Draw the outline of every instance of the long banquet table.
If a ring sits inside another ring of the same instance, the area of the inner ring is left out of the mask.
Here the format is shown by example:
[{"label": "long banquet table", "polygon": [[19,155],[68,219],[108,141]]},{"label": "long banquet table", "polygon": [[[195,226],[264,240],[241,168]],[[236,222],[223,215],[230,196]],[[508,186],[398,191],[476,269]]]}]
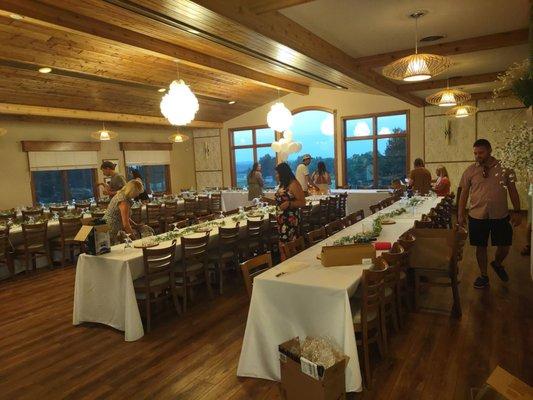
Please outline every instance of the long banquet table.
[{"label": "long banquet table", "polygon": [[[280,380],[278,345],[296,336],[303,338],[314,335],[327,336],[333,338],[349,358],[346,373],[346,391],[361,391],[361,375],[353,326],[349,299],[355,292],[359,284],[363,269],[362,265],[325,268],[317,258],[322,246],[346,235],[351,235],[362,232],[363,223],[367,227],[376,216],[370,216],[354,225],[349,227],[256,277],[254,283],[244,339],[237,372],[238,376]],[[396,225],[383,225],[383,229],[378,241],[395,242],[400,235],[412,227],[415,221],[437,204],[442,198],[427,198],[422,204],[395,218]],[[381,212],[389,212],[402,205],[397,202]],[[285,275],[275,276],[285,271]]]}]

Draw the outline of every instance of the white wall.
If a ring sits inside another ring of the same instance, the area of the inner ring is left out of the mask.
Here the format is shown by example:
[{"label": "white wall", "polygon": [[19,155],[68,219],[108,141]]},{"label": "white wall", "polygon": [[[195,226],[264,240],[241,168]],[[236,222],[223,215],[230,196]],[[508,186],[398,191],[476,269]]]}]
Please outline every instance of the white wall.
[{"label": "white wall", "polygon": [[[2,167],[0,175],[0,209],[4,209],[32,204],[30,177],[27,154],[22,149],[21,140],[70,141],[91,141],[90,133],[102,128],[100,123],[81,123],[74,120],[61,122],[21,121],[17,119],[1,118],[0,127],[7,128],[8,134],[0,138],[0,157]],[[176,131],[172,128],[128,125],[114,126],[110,124],[107,128],[116,131],[119,135],[118,139],[108,142],[102,142],[98,158],[99,162],[103,159],[118,159],[121,173],[125,171],[123,153],[119,147],[119,141],[138,142],[168,142],[168,137]],[[193,140],[173,145],[170,168],[172,189],[176,192],[179,188],[195,186],[195,174],[190,172],[194,165]]]},{"label": "white wall", "polygon": [[[349,116],[393,111],[410,110],[410,159],[423,156],[423,108],[418,108],[395,98],[384,95],[376,95],[331,89],[311,88],[309,95],[290,94],[282,98],[283,103],[291,110],[303,107],[318,106],[336,110],[337,114],[335,125],[336,144],[338,157],[337,168],[340,174],[339,179],[342,183],[344,171],[340,168],[339,162],[342,152],[342,117]],[[266,116],[273,103],[269,103],[224,123],[221,136],[224,183],[227,186],[231,185],[230,153],[229,146],[229,129],[249,126],[266,125]]]}]

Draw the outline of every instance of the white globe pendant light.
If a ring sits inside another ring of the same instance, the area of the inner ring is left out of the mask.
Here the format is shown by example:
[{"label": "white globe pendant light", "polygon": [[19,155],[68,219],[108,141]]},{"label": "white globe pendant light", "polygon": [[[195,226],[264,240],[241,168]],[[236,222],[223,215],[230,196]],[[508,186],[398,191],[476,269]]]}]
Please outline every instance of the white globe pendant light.
[{"label": "white globe pendant light", "polygon": [[276,102],[271,108],[267,115],[267,123],[270,128],[278,132],[283,132],[290,128],[292,124],[292,113],[285,106],[282,102]]},{"label": "white globe pendant light", "polygon": [[181,126],[188,124],[195,118],[195,115],[199,108],[199,104],[197,98],[187,85],[181,79],[178,81],[174,81],[170,84],[168,93],[165,94],[161,100],[160,107],[162,113],[172,125]]}]

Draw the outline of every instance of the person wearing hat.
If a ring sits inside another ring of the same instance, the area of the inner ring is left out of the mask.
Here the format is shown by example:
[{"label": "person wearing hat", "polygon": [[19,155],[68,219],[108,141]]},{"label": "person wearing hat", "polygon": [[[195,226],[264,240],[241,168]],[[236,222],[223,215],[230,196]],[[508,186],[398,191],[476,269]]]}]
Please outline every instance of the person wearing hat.
[{"label": "person wearing hat", "polygon": [[310,177],[308,167],[311,162],[311,158],[310,154],[305,154],[302,159],[302,163],[299,164],[296,170],[296,178],[300,184],[306,196],[308,193],[309,186],[315,187],[317,190],[318,188],[312,181]]},{"label": "person wearing hat", "polygon": [[99,183],[98,186],[103,186],[103,193],[108,196],[113,197],[126,183],[126,179],[121,175],[115,171],[116,165],[112,162],[107,160],[102,162],[101,166],[101,170],[104,176],[110,178],[108,183]]}]

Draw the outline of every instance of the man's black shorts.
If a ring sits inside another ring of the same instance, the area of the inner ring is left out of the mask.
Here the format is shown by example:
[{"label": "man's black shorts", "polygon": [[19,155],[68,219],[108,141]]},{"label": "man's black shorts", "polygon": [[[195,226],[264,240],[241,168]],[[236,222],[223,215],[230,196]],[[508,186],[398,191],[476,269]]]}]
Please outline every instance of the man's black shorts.
[{"label": "man's black shorts", "polygon": [[509,216],[501,219],[476,219],[469,216],[468,221],[470,245],[484,247],[488,246],[488,239],[490,233],[492,246],[509,246],[512,244],[513,230],[509,220],[510,220]]}]

